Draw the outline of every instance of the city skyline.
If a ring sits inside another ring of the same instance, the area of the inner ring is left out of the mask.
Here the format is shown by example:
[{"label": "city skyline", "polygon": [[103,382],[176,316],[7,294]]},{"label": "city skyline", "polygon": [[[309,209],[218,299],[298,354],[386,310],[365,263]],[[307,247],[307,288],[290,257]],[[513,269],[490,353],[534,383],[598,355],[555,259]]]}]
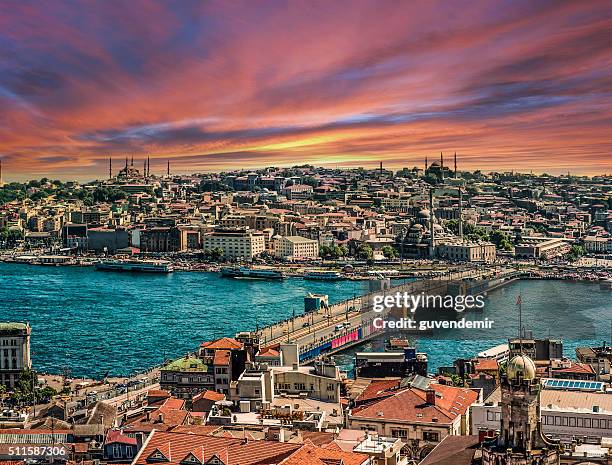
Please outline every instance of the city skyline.
[{"label": "city skyline", "polygon": [[609,174],[612,160],[612,53],[612,8],[608,2],[471,2],[463,3],[333,2],[250,3],[133,1],[128,3],[54,2],[51,6],[22,2],[0,4],[0,151],[4,181],[43,177],[90,180],[107,177],[109,156],[118,170],[125,155],[140,160],[150,156],[152,173],[162,175],[170,158],[173,172],[184,173],[309,164],[331,167],[377,167],[381,160],[386,168],[422,167],[426,155],[432,162],[441,151],[450,158],[457,151],[460,170],[509,171],[585,174]]}]

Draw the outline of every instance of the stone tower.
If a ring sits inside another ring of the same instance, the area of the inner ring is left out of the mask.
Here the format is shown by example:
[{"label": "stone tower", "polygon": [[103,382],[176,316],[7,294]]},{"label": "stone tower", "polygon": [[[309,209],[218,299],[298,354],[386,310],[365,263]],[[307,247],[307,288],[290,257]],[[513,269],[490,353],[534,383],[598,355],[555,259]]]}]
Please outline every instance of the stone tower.
[{"label": "stone tower", "polygon": [[539,395],[540,391],[540,381],[536,374],[536,368],[534,362],[523,353],[512,358],[507,365],[506,375],[502,377],[501,384],[502,395],[501,402],[501,422],[499,435],[494,442],[483,445],[482,465],[558,465],[560,457],[560,447],[558,443],[548,439],[541,431]]}]

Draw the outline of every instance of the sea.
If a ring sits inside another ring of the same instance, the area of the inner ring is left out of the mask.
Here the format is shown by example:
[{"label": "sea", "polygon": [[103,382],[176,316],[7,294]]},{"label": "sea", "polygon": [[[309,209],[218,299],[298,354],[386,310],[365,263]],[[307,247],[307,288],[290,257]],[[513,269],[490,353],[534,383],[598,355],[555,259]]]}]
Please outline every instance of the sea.
[{"label": "sea", "polygon": [[[143,372],[164,361],[193,351],[204,341],[262,327],[303,312],[303,298],[307,293],[328,294],[330,304],[368,292],[368,281],[307,281],[300,278],[290,278],[283,281],[255,281],[226,279],[215,273],[177,271],[168,275],[104,272],[96,271],[91,267],[63,267],[0,263],[0,321],[28,321],[32,328],[31,344],[33,365],[39,372],[68,373],[75,377],[128,376]],[[517,335],[518,331],[517,295],[521,295],[523,328],[535,336],[563,339],[565,355],[574,357],[576,346],[611,343],[612,293],[599,289],[598,283],[529,280],[515,282],[487,294],[482,312],[468,312],[459,316],[471,320],[493,319],[491,329],[456,329],[438,330],[433,334],[409,337],[420,352],[428,353],[430,371],[435,372],[438,366],[449,366],[457,358],[468,357]],[[355,351],[383,350],[385,336],[366,342],[334,357],[342,369],[351,371]]]}]

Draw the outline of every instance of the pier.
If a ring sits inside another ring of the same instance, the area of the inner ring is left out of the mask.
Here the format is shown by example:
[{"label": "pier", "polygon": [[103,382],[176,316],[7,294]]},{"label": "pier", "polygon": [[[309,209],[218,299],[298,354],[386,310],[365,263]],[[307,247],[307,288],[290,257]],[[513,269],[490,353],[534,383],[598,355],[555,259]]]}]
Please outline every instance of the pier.
[{"label": "pier", "polygon": [[393,316],[404,317],[410,316],[401,314],[405,309],[386,309],[382,312],[375,312],[373,308],[373,296],[390,295],[398,292],[411,294],[442,295],[451,294],[480,295],[520,278],[521,273],[513,268],[484,267],[476,269],[463,269],[451,270],[432,279],[412,281],[391,286],[389,279],[371,281],[377,288],[366,294],[342,301],[314,312],[306,313],[258,330],[261,347],[276,347],[283,343],[295,343],[299,345],[300,362],[305,363],[311,362],[320,355],[336,353],[372,338],[381,333],[382,329],[376,328],[373,322],[375,318],[386,318],[392,312]]}]

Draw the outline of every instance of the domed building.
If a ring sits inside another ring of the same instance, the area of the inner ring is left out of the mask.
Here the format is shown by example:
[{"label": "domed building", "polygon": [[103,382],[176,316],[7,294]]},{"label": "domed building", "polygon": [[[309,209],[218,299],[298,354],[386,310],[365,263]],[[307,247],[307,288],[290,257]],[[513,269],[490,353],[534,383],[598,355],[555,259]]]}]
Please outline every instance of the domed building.
[{"label": "domed building", "polygon": [[559,465],[561,447],[558,442],[553,441],[544,435],[541,428],[539,395],[540,391],[540,381],[537,376],[536,365],[532,359],[522,353],[512,358],[507,364],[506,372],[501,381],[501,420],[499,436],[492,443],[484,443],[482,454],[482,465]]},{"label": "domed building", "polygon": [[140,171],[134,167],[134,160],[132,156],[131,165],[128,165],[128,159],[126,156],[125,162],[125,166],[120,170],[118,174],[118,178],[129,179],[140,178],[141,176]]}]

